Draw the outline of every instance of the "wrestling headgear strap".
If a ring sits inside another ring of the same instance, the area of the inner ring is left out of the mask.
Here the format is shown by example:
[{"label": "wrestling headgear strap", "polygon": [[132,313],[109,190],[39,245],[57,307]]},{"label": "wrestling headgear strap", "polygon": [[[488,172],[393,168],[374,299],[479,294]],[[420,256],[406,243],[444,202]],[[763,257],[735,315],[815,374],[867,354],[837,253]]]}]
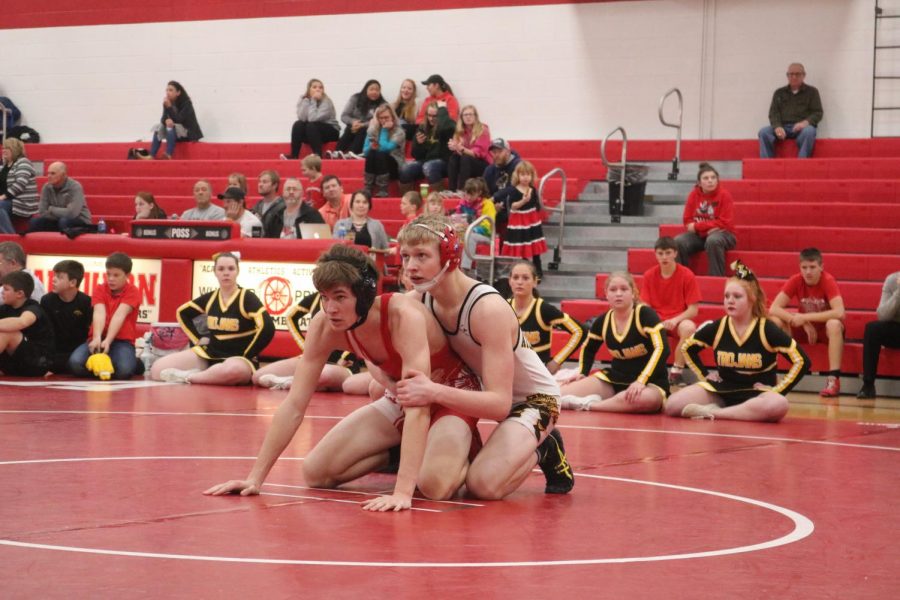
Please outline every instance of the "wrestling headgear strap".
[{"label": "wrestling headgear strap", "polygon": [[422,228],[432,233],[439,238],[439,260],[443,265],[441,270],[431,281],[422,284],[414,285],[414,289],[418,292],[423,293],[428,291],[440,282],[445,274],[459,267],[461,261],[462,245],[456,232],[455,228],[451,225],[445,225],[441,231],[436,230],[428,225],[423,223],[415,223],[414,226]]},{"label": "wrestling headgear strap", "polygon": [[358,318],[355,324],[350,327],[351,330],[357,328],[365,322],[369,311],[373,304],[377,294],[378,273],[367,260],[362,266],[356,261],[343,257],[331,257],[327,260],[342,262],[351,266],[359,272],[360,278],[351,286],[351,290],[356,298],[356,306],[355,308]]}]

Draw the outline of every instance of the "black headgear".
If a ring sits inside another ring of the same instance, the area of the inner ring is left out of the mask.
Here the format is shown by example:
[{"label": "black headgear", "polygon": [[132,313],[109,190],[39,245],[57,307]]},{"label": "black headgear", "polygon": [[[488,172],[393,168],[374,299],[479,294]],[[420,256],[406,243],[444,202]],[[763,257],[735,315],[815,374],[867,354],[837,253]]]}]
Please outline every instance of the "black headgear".
[{"label": "black headgear", "polygon": [[351,290],[356,298],[356,311],[358,318],[357,322],[349,329],[354,329],[364,323],[377,295],[378,274],[374,267],[366,260],[362,266],[357,261],[350,258],[341,256],[342,257],[329,257],[329,260],[341,262],[352,266],[355,270],[359,271],[360,278],[351,286]]}]

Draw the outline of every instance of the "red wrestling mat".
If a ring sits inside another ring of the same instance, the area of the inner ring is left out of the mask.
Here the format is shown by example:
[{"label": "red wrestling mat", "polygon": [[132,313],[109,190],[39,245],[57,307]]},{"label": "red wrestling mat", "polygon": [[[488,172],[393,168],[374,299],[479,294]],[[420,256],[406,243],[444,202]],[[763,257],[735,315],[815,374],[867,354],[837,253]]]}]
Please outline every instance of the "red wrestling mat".
[{"label": "red wrestling mat", "polygon": [[349,396],[317,394],[300,431],[257,498],[205,497],[199,492],[217,482],[246,476],[283,392],[143,383],[40,382],[0,380],[0,575],[5,597],[211,597],[216,595],[266,597],[529,598],[561,594],[562,598],[632,597],[829,597],[884,598],[900,585],[897,548],[900,439],[898,410],[870,411],[797,405],[785,423],[774,425],[685,421],[662,417],[563,413],[561,426],[578,479],[572,495],[546,496],[539,471],[506,501],[486,502],[463,497],[449,502],[414,501],[414,511],[394,515],[362,512],[357,502],[393,488],[393,476],[373,475],[333,491],[305,488],[299,461],[338,419],[362,403]]}]

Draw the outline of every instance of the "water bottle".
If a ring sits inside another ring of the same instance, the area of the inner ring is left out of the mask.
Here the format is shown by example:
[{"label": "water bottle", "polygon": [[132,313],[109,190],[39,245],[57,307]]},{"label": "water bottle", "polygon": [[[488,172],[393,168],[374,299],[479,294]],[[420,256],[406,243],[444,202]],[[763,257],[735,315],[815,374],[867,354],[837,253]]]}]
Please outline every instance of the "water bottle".
[{"label": "water bottle", "polygon": [[346,230],[343,224],[341,224],[336,228],[335,233],[335,238],[339,240],[343,240],[346,236]]},{"label": "water bottle", "polygon": [[97,225],[97,233],[100,234],[106,234],[107,232],[107,226],[104,219],[101,218],[98,222]]}]

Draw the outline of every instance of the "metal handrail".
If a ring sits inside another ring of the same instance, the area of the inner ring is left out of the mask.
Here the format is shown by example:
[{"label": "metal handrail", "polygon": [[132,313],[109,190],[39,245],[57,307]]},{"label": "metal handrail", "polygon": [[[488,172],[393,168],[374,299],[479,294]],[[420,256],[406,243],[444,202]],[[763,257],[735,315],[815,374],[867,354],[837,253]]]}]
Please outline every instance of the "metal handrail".
[{"label": "metal handrail", "polygon": [[[539,197],[544,204],[544,211],[560,213],[559,228],[557,245],[554,249],[553,260],[548,264],[548,269],[553,271],[558,270],[561,260],[561,255],[563,251],[565,219],[566,213],[567,183],[567,176],[563,168],[557,167],[545,174],[541,179],[538,190]],[[547,207],[545,201],[544,188],[547,181],[557,175],[561,176],[562,181],[561,198],[559,204],[555,207]]]},{"label": "metal handrail", "polygon": [[[607,180],[609,176],[608,173],[610,167],[620,167],[622,170],[620,181],[620,190],[619,197],[614,206],[611,206],[611,223],[617,223],[621,222],[621,215],[623,211],[625,192],[625,176],[627,161],[627,135],[625,130],[622,126],[618,126],[607,135],[603,140],[601,144],[601,158],[603,163],[607,170]],[[621,133],[623,139],[620,157],[621,163],[610,163],[607,158],[606,153],[606,146],[608,139],[618,132]]]},{"label": "metal handrail", "polygon": [[[496,254],[495,250],[496,244],[496,231],[495,222],[493,218],[487,215],[482,215],[474,220],[467,228],[464,235],[463,251],[474,262],[481,260],[490,260],[489,271],[489,282],[493,283],[494,279]],[[469,247],[468,240],[475,227],[484,221],[488,222],[491,231],[490,240],[490,249],[487,258],[483,255],[479,255],[469,251]]]},{"label": "metal handrail", "polygon": [[7,108],[4,106],[0,106],[0,120],[2,120],[2,134],[0,134],[0,143],[6,140],[7,132],[7,122],[8,118],[11,118],[12,110]]},{"label": "metal handrail", "polygon": [[[675,155],[672,162],[672,170],[668,175],[669,180],[677,180],[679,172],[681,139],[682,134],[683,114],[683,97],[681,92],[676,86],[669,90],[660,98],[658,110],[660,122],[667,127],[671,127],[676,129],[676,148]],[[667,122],[664,116],[664,106],[667,99],[672,93],[676,94],[678,102],[677,123],[671,123]]]}]

